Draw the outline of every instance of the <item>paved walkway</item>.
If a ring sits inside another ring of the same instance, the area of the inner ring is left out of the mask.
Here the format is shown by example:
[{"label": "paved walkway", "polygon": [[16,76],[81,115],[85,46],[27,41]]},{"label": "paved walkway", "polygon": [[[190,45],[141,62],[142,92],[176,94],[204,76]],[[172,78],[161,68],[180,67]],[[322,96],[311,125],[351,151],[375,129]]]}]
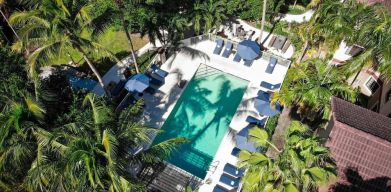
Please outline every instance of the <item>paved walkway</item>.
[{"label": "paved walkway", "polygon": [[308,10],[302,14],[297,15],[293,14],[280,14],[279,18],[280,16],[281,21],[285,21],[289,23],[300,23],[309,21],[313,15],[315,11],[311,9],[309,10]]}]

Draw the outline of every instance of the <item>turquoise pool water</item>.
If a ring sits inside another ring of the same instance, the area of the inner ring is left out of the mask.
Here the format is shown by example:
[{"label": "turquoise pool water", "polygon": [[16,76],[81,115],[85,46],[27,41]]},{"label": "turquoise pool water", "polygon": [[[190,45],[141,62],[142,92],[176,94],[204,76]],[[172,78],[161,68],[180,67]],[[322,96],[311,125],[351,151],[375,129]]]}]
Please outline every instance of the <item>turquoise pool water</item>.
[{"label": "turquoise pool water", "polygon": [[200,67],[194,77],[188,84],[163,126],[163,132],[156,137],[154,143],[177,137],[185,137],[189,139],[189,142],[180,146],[178,150],[174,153],[168,161],[172,164],[201,178],[204,178],[224,135],[228,129],[231,120],[234,115],[246,89],[248,82],[242,79],[236,77],[208,67],[207,71],[204,67]]}]

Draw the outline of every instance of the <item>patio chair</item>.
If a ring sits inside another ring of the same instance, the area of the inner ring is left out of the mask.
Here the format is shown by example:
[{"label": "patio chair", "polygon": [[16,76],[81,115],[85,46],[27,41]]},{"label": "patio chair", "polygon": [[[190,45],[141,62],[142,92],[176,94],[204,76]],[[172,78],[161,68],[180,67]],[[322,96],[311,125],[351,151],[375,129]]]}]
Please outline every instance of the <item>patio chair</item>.
[{"label": "patio chair", "polygon": [[221,176],[219,181],[222,183],[223,183],[234,188],[237,188],[238,187],[240,182],[240,178],[235,178],[231,176],[230,176],[227,174],[223,173]]},{"label": "patio chair", "polygon": [[244,169],[240,169],[237,167],[229,163],[226,163],[224,167],[223,172],[235,177],[241,177],[243,176],[245,171]]},{"label": "patio chair", "polygon": [[224,41],[221,39],[217,39],[216,42],[216,46],[213,52],[214,54],[219,55],[221,52],[223,47]]},{"label": "patio chair", "polygon": [[287,40],[284,45],[282,49],[282,53],[285,53],[291,44],[289,40]]},{"label": "patio chair", "polygon": [[161,69],[155,64],[152,64],[151,67],[152,72],[163,78],[165,78],[168,74],[168,72]]},{"label": "patio chair", "polygon": [[214,188],[212,192],[230,192],[232,191],[225,188],[220,185],[217,184]]},{"label": "patio chair", "polygon": [[265,118],[261,120],[258,119],[252,116],[248,116],[246,119],[246,123],[247,122],[250,124],[257,125],[261,127],[265,127],[264,126],[266,122],[266,118]]},{"label": "patio chair", "polygon": [[244,65],[248,67],[252,66],[254,60],[244,60]]},{"label": "patio chair", "polygon": [[239,54],[237,52],[233,60],[233,61],[238,62],[240,62],[241,58]]},{"label": "patio chair", "polygon": [[272,47],[273,44],[276,39],[276,36],[272,35],[272,37],[270,41],[269,42],[268,47]]},{"label": "patio chair", "polygon": [[261,87],[271,90],[279,89],[281,85],[281,83],[276,84],[272,84],[265,81],[262,81],[260,85]]},{"label": "patio chair", "polygon": [[283,36],[278,36],[274,42],[273,43],[272,47],[273,47],[278,50],[281,50],[283,46],[287,40],[287,38]]},{"label": "patio chair", "polygon": [[223,57],[228,58],[232,51],[233,44],[232,43],[232,42],[228,42],[226,46],[225,47],[224,51],[222,55]]},{"label": "patio chair", "polygon": [[151,74],[146,74],[150,79],[150,84],[157,86],[160,86],[164,84],[163,80],[161,80],[155,77]]},{"label": "patio chair", "polygon": [[277,63],[277,59],[273,57],[270,57],[269,63],[267,67],[265,72],[269,74],[272,74],[274,70],[275,66]]},{"label": "patio chair", "polygon": [[239,157],[239,154],[241,150],[239,148],[235,147],[234,147],[231,153],[231,155],[236,156],[234,157]]}]

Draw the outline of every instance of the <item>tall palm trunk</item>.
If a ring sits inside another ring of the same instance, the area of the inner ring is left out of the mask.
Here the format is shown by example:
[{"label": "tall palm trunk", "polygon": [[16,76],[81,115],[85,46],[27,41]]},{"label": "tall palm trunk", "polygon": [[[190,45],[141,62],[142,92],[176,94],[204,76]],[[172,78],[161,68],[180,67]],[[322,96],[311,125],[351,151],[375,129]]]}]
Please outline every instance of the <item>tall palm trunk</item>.
[{"label": "tall palm trunk", "polygon": [[357,79],[362,70],[364,66],[365,65],[361,65],[359,69],[356,73],[351,83],[350,82],[351,87]]},{"label": "tall palm trunk", "polygon": [[87,63],[90,68],[93,72],[97,78],[99,82],[99,83],[104,90],[106,91],[104,82],[100,74],[96,68],[92,63],[90,59],[89,59],[84,51],[80,46],[77,45],[75,46],[78,51],[82,54],[83,58]]},{"label": "tall palm trunk", "polygon": [[[131,39],[131,36],[129,30],[128,30],[126,25],[124,23],[124,26],[123,26],[128,40],[130,45],[132,58],[133,58],[133,62],[135,67],[136,72],[139,73],[140,73],[138,65],[135,54],[133,43]],[[125,22],[124,20],[123,22]]]},{"label": "tall palm trunk", "polygon": [[3,12],[2,11],[0,6],[0,13],[10,28],[15,35],[16,38],[19,39],[19,37],[15,30],[14,29],[10,24],[7,18]]},{"label": "tall palm trunk", "polygon": [[306,51],[308,48],[308,44],[309,44],[308,40],[306,40],[302,49],[301,53],[298,58],[297,57],[296,63],[301,63],[301,62],[303,58],[306,53]]},{"label": "tall palm trunk", "polygon": [[127,38],[129,42],[131,50],[131,53],[136,72],[138,73],[140,72],[139,69],[136,58],[133,44],[131,37],[131,34],[129,30],[128,29],[128,23],[125,18],[124,11],[124,9],[123,0],[115,0],[115,2],[117,5],[120,11],[122,24]]},{"label": "tall palm trunk", "polygon": [[263,0],[263,4],[262,15],[261,28],[260,35],[258,39],[258,43],[260,44],[262,43],[262,39],[264,28],[265,23],[266,11],[267,0]]},{"label": "tall palm trunk", "polygon": [[279,117],[278,122],[271,140],[275,147],[271,147],[267,150],[266,155],[269,157],[273,159],[278,156],[278,154],[282,151],[283,151],[285,143],[285,136],[289,127],[289,125],[291,121],[290,114],[291,114],[292,108],[287,106],[284,106],[284,108],[282,112]]}]

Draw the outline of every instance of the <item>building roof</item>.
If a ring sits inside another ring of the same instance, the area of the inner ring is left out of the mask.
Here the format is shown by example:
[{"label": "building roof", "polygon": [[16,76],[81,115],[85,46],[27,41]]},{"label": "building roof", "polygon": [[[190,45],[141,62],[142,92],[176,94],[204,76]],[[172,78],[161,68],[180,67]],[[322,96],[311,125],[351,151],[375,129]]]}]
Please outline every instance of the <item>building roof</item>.
[{"label": "building roof", "polygon": [[331,102],[333,114],[335,119],[340,122],[355,128],[356,129],[366,132],[370,134],[391,142],[391,119],[385,116],[380,114],[361,107],[345,101],[339,98],[333,97]]},{"label": "building roof", "polygon": [[364,3],[369,5],[373,5],[378,3],[381,4],[382,4],[387,7],[391,5],[391,0],[356,0],[360,3]]},{"label": "building roof", "polygon": [[391,119],[340,99],[332,97],[332,110],[333,114],[332,129],[326,144],[331,149],[331,154],[337,165],[339,180],[331,189],[331,191],[391,191],[391,144],[390,139]]}]

